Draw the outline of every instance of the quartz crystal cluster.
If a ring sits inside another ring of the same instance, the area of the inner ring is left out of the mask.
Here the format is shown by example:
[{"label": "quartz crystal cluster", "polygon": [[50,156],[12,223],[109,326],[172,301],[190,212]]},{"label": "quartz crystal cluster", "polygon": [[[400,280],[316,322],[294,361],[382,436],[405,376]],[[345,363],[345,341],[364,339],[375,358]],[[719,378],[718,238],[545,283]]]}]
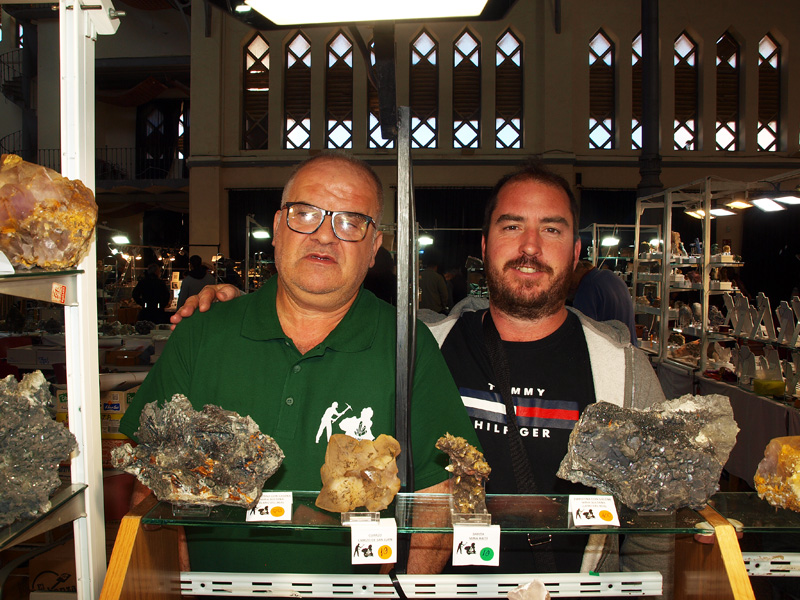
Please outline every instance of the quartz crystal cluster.
[{"label": "quartz crystal cluster", "polygon": [[320,471],[323,486],[316,500],[317,507],[333,512],[349,512],[364,506],[369,512],[378,512],[388,507],[401,487],[396,460],[401,451],[398,441],[389,435],[381,434],[374,441],[367,439],[357,440],[345,434],[333,434],[328,441],[324,463]]},{"label": "quartz crystal cluster", "polygon": [[772,439],[765,449],[764,457],[759,464],[754,479],[755,486],[760,498],[767,500],[771,505],[800,512],[800,436],[786,436]]},{"label": "quartz crystal cluster", "polygon": [[463,438],[446,433],[443,437],[439,438],[436,443],[436,448],[448,454],[450,462],[446,468],[452,475],[452,484],[453,510],[458,513],[475,513],[486,512],[485,491],[485,483],[491,472],[491,468],[484,458],[483,454]]},{"label": "quartz crystal cluster", "polygon": [[11,375],[0,381],[0,527],[22,518],[34,517],[50,510],[50,494],[61,484],[58,474],[59,463],[68,460],[72,452],[77,449],[77,442],[70,431],[52,418],[49,411],[52,401],[48,383],[39,370],[24,376],[20,383]]},{"label": "quartz crystal cluster", "polygon": [[687,395],[654,405],[646,410],[633,410],[602,402],[587,406],[570,436],[567,455],[563,459],[557,474],[561,478],[595,487],[604,492],[612,494],[625,505],[635,510],[649,511],[672,510],[683,507],[700,508],[717,489],[721,471],[734,445],[738,430],[728,398],[720,395],[696,396]]},{"label": "quartz crystal cluster", "polygon": [[51,169],[24,161],[19,156],[4,153],[0,158],[0,249],[8,258],[13,265],[24,268],[63,269],[77,265],[88,253],[93,239],[98,210],[92,192],[78,180],[69,180]]},{"label": "quartz crystal cluster", "polygon": [[258,425],[251,419],[213,405],[206,405],[202,411],[196,411],[185,396],[177,394],[161,408],[155,402],[147,404],[142,411],[137,437],[139,444],[134,447],[128,444],[112,450],[112,465],[133,474],[161,500],[179,504],[213,506],[224,504],[252,508],[260,498],[264,483],[281,465],[284,455],[275,440],[259,431]]}]

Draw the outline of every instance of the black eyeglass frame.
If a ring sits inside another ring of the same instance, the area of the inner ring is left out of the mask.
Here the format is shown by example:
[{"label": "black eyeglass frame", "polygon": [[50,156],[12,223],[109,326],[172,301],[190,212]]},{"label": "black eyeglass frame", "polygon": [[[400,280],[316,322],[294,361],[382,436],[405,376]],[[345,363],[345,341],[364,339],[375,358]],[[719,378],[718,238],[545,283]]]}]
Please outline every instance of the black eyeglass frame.
[{"label": "black eyeglass frame", "polygon": [[[310,235],[316,232],[323,224],[326,216],[330,215],[332,231],[339,240],[347,242],[362,242],[366,237],[370,224],[376,227],[374,219],[368,215],[352,211],[331,211],[303,202],[287,202],[280,207],[280,210],[287,209],[286,218],[286,225],[293,231],[301,234]],[[289,221],[289,209],[297,205],[306,206],[321,212],[323,216],[318,225],[311,231],[306,232],[297,230],[292,227]],[[367,223],[363,237],[359,240],[351,240],[345,239],[340,236],[334,223],[335,217],[340,214],[351,215],[355,215],[366,219]]]}]

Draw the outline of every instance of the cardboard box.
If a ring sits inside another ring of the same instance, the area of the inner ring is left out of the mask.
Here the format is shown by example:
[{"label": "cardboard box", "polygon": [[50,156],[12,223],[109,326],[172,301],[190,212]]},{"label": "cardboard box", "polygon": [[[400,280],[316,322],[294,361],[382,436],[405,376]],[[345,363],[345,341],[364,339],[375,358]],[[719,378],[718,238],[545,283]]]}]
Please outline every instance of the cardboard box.
[{"label": "cardboard box", "polygon": [[36,351],[36,364],[42,367],[51,366],[54,364],[66,362],[66,350],[62,347],[46,347],[48,348],[38,347]]},{"label": "cardboard box", "polygon": [[140,386],[139,382],[125,383],[118,386],[111,390],[105,391],[100,393],[101,409],[101,413],[111,414],[118,413],[123,414],[129,406]]},{"label": "cardboard box", "polygon": [[75,565],[74,546],[71,539],[63,544],[30,559],[29,564],[29,587],[32,592],[77,592],[77,583]]},{"label": "cardboard box", "polygon": [[129,440],[126,436],[119,432],[119,423],[124,413],[101,413],[101,439],[108,440]]}]

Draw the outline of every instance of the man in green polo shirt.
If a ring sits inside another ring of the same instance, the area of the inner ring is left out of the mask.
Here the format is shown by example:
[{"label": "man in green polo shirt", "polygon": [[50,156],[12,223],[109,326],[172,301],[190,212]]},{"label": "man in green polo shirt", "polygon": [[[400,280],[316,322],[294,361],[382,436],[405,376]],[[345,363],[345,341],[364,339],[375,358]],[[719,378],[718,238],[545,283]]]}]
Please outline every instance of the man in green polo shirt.
[{"label": "man in green polo shirt", "polygon": [[[120,431],[134,439],[143,405],[153,401],[163,402],[178,392],[187,396],[197,410],[210,403],[252,417],[280,445],[286,457],[279,471],[266,482],[267,490],[319,490],[320,471],[330,433],[346,433],[359,439],[394,433],[395,381],[395,309],[360,287],[381,243],[382,185],[372,169],[360,161],[339,155],[319,155],[300,165],[287,184],[273,224],[277,275],[256,292],[222,304],[179,325],[120,423]],[[200,571],[352,573],[348,533],[282,529],[186,527],[192,571]],[[434,448],[435,441],[447,431],[478,443],[457,391],[435,341],[426,328],[418,328],[410,419],[415,485],[420,492],[447,492],[446,456]],[[408,565],[408,572],[438,572],[447,554],[439,551],[441,536],[414,535]]]}]

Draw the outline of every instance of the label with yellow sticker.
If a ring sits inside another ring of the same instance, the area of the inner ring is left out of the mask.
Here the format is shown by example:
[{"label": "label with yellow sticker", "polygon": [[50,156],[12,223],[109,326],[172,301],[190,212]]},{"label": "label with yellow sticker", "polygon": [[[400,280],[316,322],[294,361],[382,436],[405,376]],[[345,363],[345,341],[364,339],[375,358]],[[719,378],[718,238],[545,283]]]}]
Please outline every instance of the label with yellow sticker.
[{"label": "label with yellow sticker", "polygon": [[351,564],[373,564],[396,563],[397,533],[396,521],[392,518],[382,518],[378,521],[353,521],[348,524],[351,529]]},{"label": "label with yellow sticker", "polygon": [[578,527],[595,526],[620,526],[618,515],[613,497],[608,495],[570,495],[568,507],[570,522],[570,526]]},{"label": "label with yellow sticker", "polygon": [[267,521],[290,521],[292,513],[292,503],[293,501],[292,492],[264,492],[255,506],[246,512],[246,522]]}]

